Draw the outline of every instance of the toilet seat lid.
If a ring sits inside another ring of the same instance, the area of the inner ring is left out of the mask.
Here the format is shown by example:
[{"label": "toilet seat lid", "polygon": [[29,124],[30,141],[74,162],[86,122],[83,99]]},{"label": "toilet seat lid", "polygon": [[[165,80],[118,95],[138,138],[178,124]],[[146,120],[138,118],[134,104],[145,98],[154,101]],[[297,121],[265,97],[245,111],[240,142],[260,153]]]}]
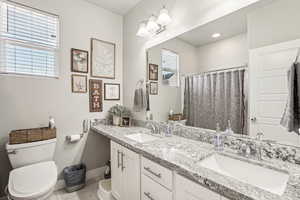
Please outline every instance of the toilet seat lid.
[{"label": "toilet seat lid", "polygon": [[10,172],[9,179],[8,189],[11,196],[17,198],[32,198],[41,196],[45,194],[54,187],[57,181],[57,167],[53,161],[47,161],[15,169]]}]

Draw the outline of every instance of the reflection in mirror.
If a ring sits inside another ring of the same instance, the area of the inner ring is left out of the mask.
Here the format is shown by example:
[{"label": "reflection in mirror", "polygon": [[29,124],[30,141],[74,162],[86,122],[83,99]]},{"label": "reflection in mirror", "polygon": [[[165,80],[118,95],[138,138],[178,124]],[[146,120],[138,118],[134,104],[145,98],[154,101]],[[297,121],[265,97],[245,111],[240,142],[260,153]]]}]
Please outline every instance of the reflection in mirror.
[{"label": "reflection in mirror", "polygon": [[217,122],[221,129],[229,134],[234,133],[238,136],[247,136],[255,138],[261,131],[264,135],[264,139],[271,140],[286,144],[299,146],[299,135],[294,131],[288,133],[289,126],[282,124],[283,116],[284,110],[291,109],[286,105],[289,98],[288,88],[293,86],[288,82],[287,71],[294,64],[300,42],[290,41],[284,44],[273,44],[269,46],[252,50],[249,46],[249,30],[253,36],[256,30],[250,30],[248,25],[249,21],[249,15],[255,16],[265,6],[271,5],[273,1],[265,1],[265,3],[257,3],[194,29],[177,37],[164,42],[147,50],[148,61],[147,72],[151,75],[151,66],[159,66],[153,76],[157,76],[156,80],[149,80],[154,87],[155,92],[150,93],[150,102],[151,112],[155,121],[174,121],[189,126],[215,130]]}]

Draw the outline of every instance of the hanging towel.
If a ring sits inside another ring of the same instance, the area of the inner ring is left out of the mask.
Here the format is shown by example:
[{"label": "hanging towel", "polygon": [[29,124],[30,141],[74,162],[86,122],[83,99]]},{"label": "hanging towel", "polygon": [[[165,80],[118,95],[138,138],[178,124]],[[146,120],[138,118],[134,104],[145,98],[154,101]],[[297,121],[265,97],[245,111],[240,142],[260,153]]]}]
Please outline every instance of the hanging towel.
[{"label": "hanging towel", "polygon": [[284,127],[286,127],[289,132],[295,131],[298,135],[299,134],[300,122],[300,92],[300,63],[296,62],[291,66],[291,67],[289,71],[288,72],[288,98],[284,113],[281,119],[280,124]]},{"label": "hanging towel", "polygon": [[134,97],[134,105],[133,109],[135,112],[139,112],[145,109],[147,106],[146,92],[144,86],[143,82],[138,82],[137,87],[135,90]]}]

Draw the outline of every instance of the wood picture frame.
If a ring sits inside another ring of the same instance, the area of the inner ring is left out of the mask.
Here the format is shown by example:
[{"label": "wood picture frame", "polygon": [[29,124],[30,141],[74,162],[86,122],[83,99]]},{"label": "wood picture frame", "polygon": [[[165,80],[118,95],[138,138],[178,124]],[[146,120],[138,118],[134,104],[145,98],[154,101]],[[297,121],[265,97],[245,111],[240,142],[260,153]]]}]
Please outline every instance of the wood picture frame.
[{"label": "wood picture frame", "polygon": [[149,86],[150,93],[149,91],[150,95],[158,95],[158,82],[150,82],[150,88]]},{"label": "wood picture frame", "polygon": [[104,86],[104,100],[116,101],[120,100],[120,84],[114,83],[105,83]]},{"label": "wood picture frame", "polygon": [[102,80],[90,79],[89,82],[89,108],[90,112],[102,112],[103,110],[102,90]]},{"label": "wood picture frame", "polygon": [[71,82],[72,92],[75,93],[87,93],[87,76],[85,75],[72,74],[71,78]]},{"label": "wood picture frame", "polygon": [[[72,48],[71,51],[71,72],[88,73],[89,63],[89,52],[85,50],[78,49]],[[80,69],[81,68],[83,69]]]},{"label": "wood picture frame", "polygon": [[154,64],[149,64],[148,69],[148,79],[151,81],[158,81],[158,65]]},{"label": "wood picture frame", "polygon": [[91,38],[91,77],[102,78],[111,79],[115,79],[116,69],[116,44],[111,42],[100,40],[95,38]]}]

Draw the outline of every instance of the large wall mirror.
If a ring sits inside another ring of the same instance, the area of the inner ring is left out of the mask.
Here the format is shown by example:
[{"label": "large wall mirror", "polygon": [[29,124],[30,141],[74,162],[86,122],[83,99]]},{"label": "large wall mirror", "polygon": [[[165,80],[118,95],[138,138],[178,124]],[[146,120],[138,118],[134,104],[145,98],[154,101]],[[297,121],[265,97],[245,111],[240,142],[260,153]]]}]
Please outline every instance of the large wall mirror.
[{"label": "large wall mirror", "polygon": [[153,120],[162,122],[175,121],[185,126],[190,126],[207,129],[215,130],[217,122],[223,131],[231,129],[236,136],[255,137],[259,131],[264,133],[264,139],[287,145],[300,146],[299,137],[296,132],[287,130],[282,124],[284,120],[284,112],[289,109],[287,105],[289,95],[288,91],[289,86],[287,73],[295,61],[300,43],[296,40],[255,49],[250,49],[248,33],[257,31],[248,29],[248,15],[265,6],[269,6],[275,1],[262,1],[194,29],[179,36],[147,49],[147,78],[150,89],[150,104]]}]

